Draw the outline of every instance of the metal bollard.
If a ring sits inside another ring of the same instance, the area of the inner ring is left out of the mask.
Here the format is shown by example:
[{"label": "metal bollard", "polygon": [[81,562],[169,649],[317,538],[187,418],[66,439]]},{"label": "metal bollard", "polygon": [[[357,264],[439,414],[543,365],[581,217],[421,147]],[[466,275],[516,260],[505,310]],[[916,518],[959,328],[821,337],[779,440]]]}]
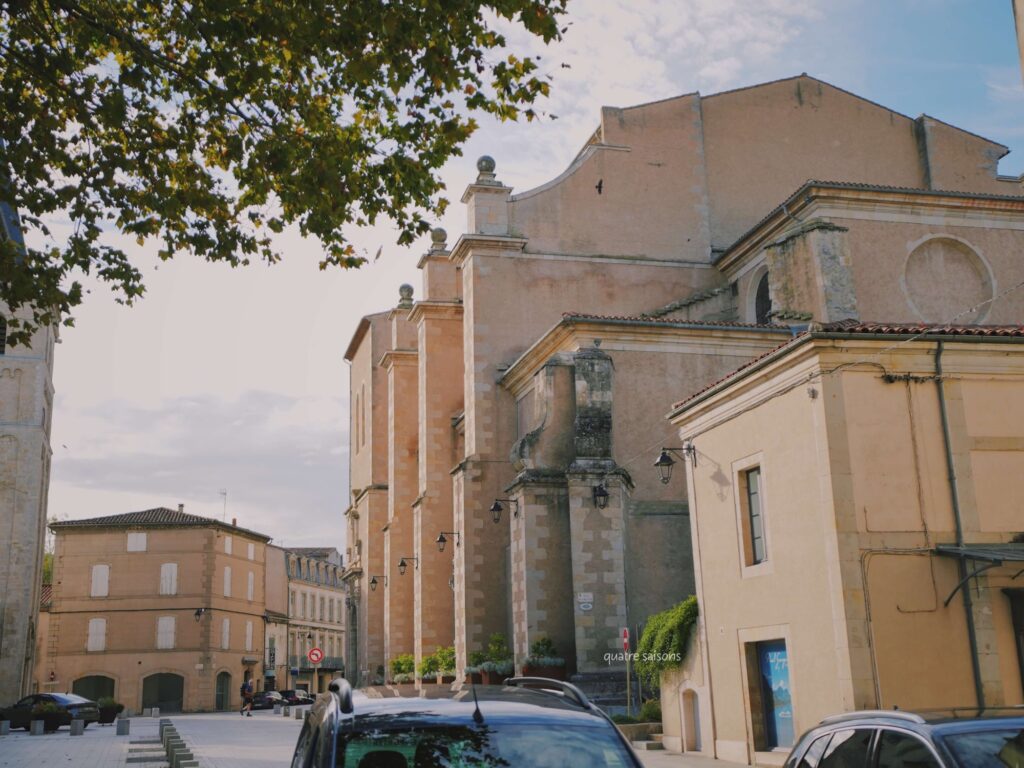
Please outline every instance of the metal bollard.
[{"label": "metal bollard", "polygon": [[125,719],[119,718],[116,721],[116,735],[121,736],[125,736],[130,735],[130,719],[124,718]]},{"label": "metal bollard", "polygon": [[84,731],[85,725],[84,720],[78,719],[73,719],[70,724],[70,736],[79,736],[84,735]]}]

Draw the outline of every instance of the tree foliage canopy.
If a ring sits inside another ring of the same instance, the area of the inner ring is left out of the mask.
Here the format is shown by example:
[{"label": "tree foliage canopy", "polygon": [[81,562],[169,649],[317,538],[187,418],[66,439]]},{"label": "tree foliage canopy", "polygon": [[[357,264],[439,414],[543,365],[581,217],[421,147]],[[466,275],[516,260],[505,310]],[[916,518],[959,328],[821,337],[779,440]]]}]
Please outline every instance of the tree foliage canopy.
[{"label": "tree foliage canopy", "polygon": [[[567,0],[0,0],[0,199],[18,210],[27,229],[42,232],[45,247],[23,250],[10,241],[0,244],[0,297],[13,309],[31,305],[36,323],[69,322],[69,311],[82,300],[81,272],[110,283],[119,301],[130,303],[144,292],[142,275],[111,234],[122,233],[142,244],[155,237],[163,260],[183,251],[236,266],[255,260],[278,261],[271,235],[291,225],[320,241],[326,255],[320,266],[358,266],[363,260],[344,233],[347,225],[368,225],[387,215],[397,224],[400,245],[413,241],[446,206],[437,172],[476,129],[475,112],[506,119],[535,118],[534,102],[550,88],[534,57],[509,54],[495,20],[506,19],[547,43],[558,38]],[[49,233],[45,221],[66,220],[71,234]]]}]

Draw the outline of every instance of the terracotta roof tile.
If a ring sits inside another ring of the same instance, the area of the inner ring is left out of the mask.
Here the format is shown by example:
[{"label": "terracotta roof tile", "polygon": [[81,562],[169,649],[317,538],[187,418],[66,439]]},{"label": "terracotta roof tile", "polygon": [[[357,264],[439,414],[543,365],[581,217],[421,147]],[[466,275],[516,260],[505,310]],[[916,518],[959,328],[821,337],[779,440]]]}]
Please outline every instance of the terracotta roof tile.
[{"label": "terracotta roof tile", "polygon": [[705,327],[712,328],[719,327],[790,332],[789,326],[780,324],[759,324],[728,321],[703,321],[670,319],[652,315],[623,316],[613,315],[603,315],[567,312],[562,315],[563,319],[568,321],[583,320],[581,321],[642,323],[652,325]]},{"label": "terracotta roof tile", "polygon": [[230,525],[217,520],[162,507],[140,511],[85,519],[61,521],[49,524],[52,529],[92,527],[211,527],[240,531],[265,539],[271,538],[264,534]]}]

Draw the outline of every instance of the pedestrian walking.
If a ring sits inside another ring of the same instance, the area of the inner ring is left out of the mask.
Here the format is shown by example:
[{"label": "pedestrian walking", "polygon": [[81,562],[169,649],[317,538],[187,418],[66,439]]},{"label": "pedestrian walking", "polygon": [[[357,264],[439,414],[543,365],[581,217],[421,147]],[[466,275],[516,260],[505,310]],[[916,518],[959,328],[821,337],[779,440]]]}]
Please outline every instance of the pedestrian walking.
[{"label": "pedestrian walking", "polygon": [[253,704],[253,685],[251,679],[246,679],[241,686],[240,690],[242,702],[240,715],[251,717],[251,712]]}]

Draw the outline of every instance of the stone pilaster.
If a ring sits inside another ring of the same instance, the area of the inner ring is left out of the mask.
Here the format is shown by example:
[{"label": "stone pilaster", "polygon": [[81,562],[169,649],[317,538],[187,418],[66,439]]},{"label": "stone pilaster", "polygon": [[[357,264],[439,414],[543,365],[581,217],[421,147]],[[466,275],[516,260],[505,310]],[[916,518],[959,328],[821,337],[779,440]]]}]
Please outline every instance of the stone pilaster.
[{"label": "stone pilaster", "polygon": [[851,266],[851,259],[847,237],[847,229],[823,220],[812,220],[801,225],[769,245],[766,249],[773,317],[781,319],[812,319],[823,323],[859,318]]}]

